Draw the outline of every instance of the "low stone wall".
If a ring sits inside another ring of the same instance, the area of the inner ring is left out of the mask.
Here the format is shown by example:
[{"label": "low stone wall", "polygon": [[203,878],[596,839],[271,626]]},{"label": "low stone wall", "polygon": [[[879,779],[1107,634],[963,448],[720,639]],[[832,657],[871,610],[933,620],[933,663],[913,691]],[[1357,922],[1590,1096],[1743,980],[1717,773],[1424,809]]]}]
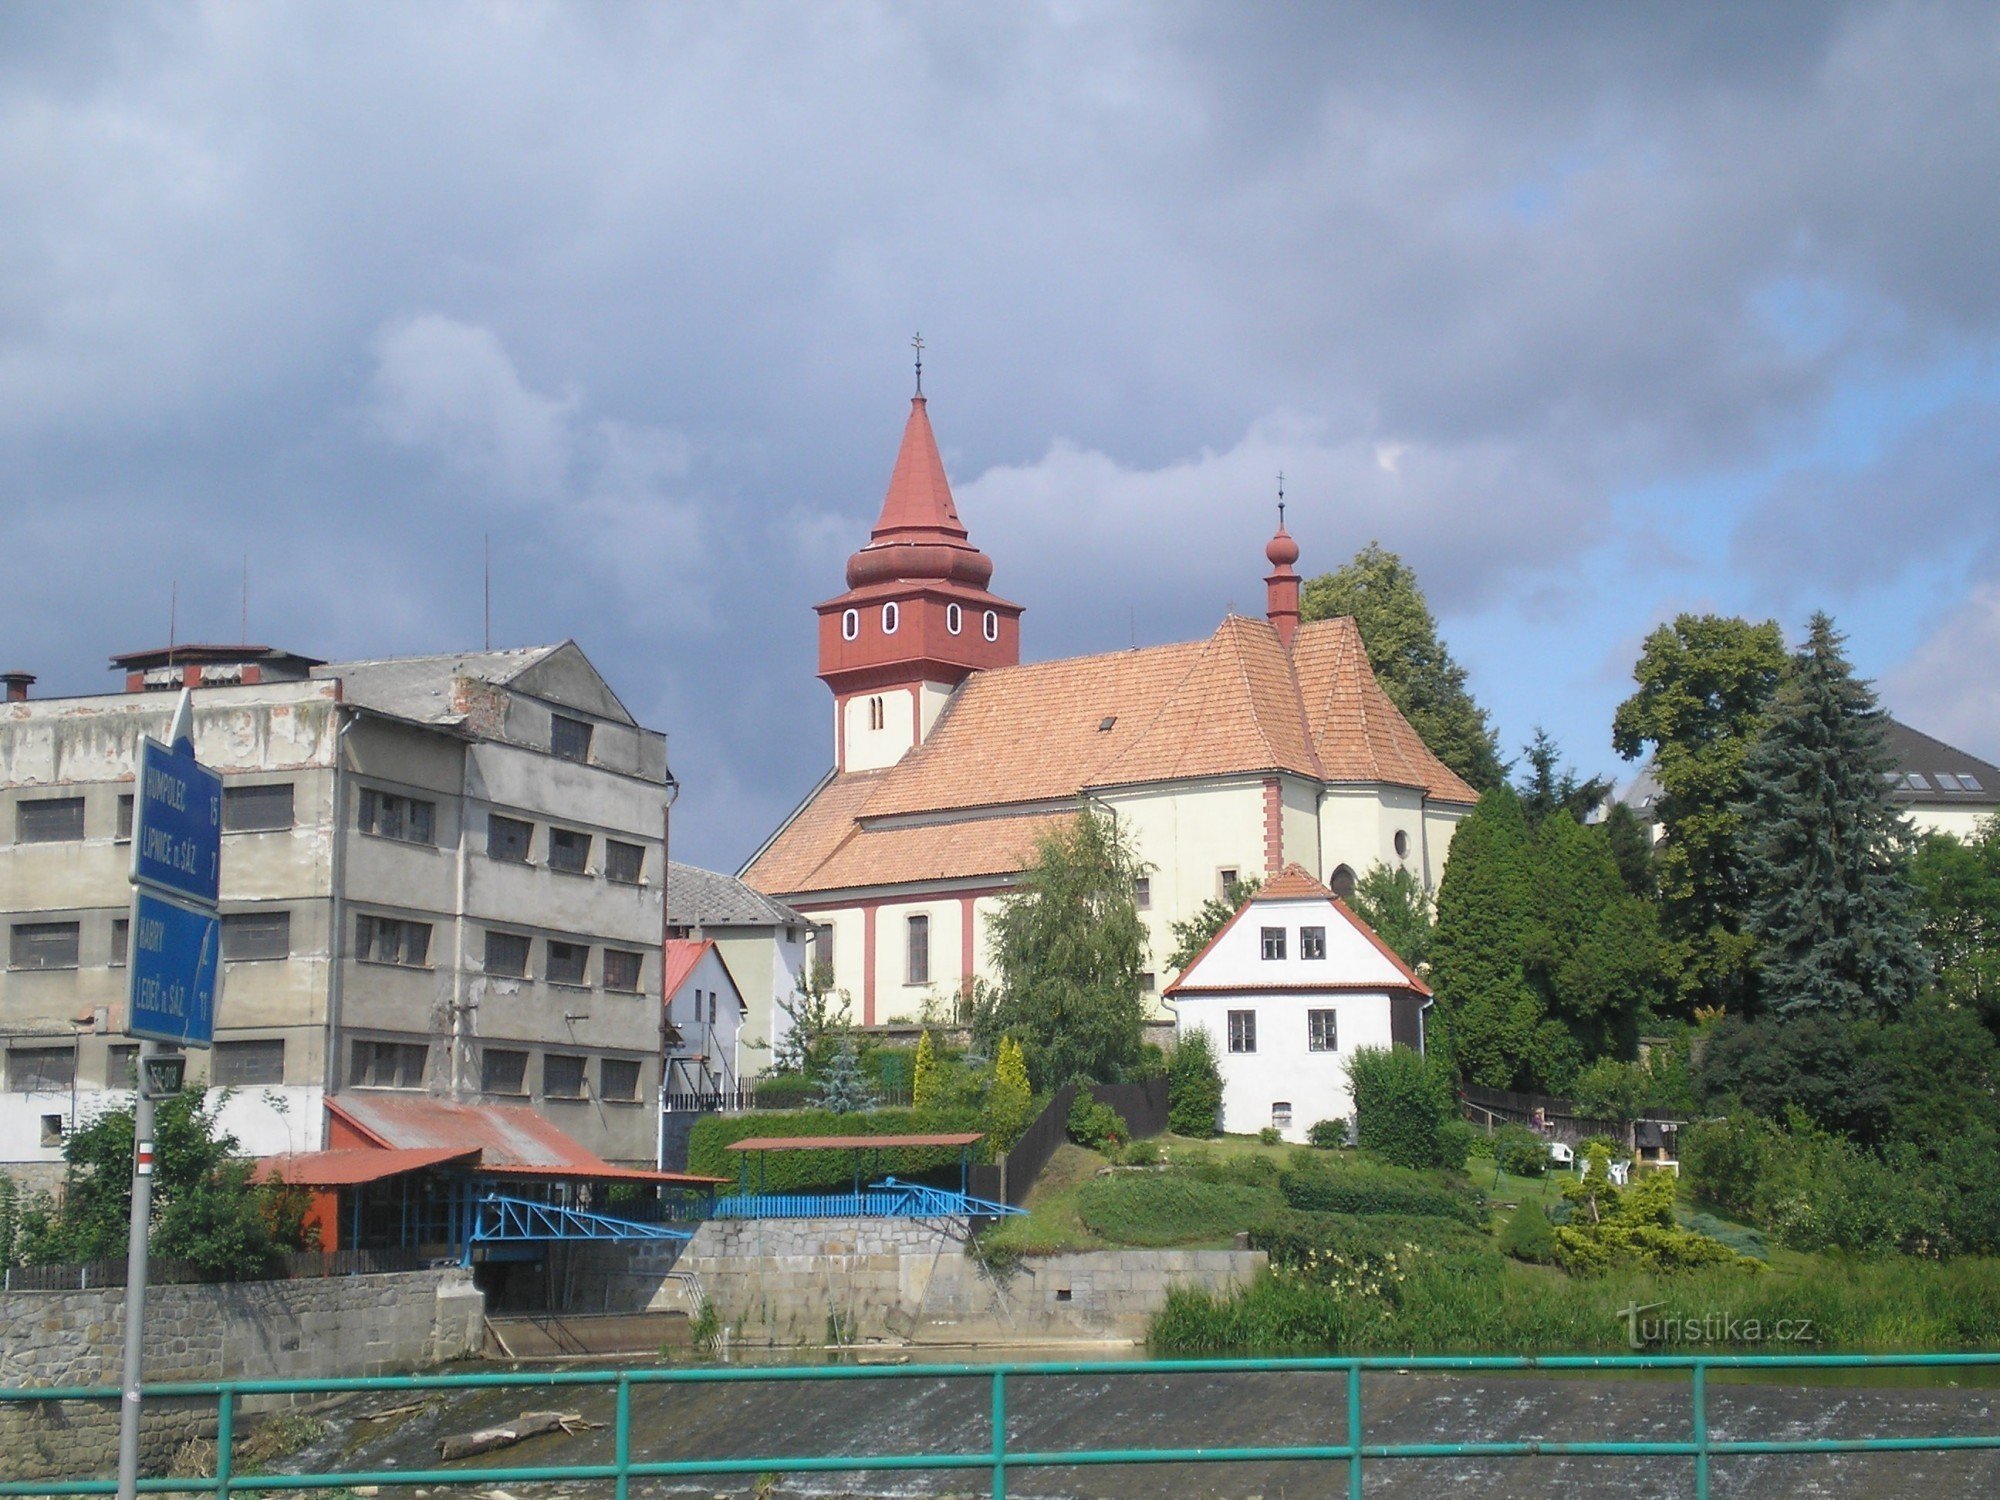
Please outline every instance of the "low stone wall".
[{"label": "low stone wall", "polygon": [[[463,1269],[450,1268],[406,1273],[271,1282],[153,1287],[147,1292],[145,1378],[150,1382],[305,1378],[398,1373],[478,1353],[483,1337],[483,1298]],[[108,1288],[88,1291],[0,1293],[0,1381],[9,1386],[117,1387],[123,1375],[124,1289]],[[0,1480],[109,1475],[115,1470],[118,1417],[115,1402],[0,1403]],[[188,1438],[214,1434],[214,1402],[148,1401],[142,1425],[142,1453],[148,1466],[164,1464]]]},{"label": "low stone wall", "polygon": [[707,1221],[684,1249],[662,1246],[594,1246],[576,1264],[570,1309],[579,1312],[691,1309],[685,1285],[669,1273],[692,1274],[737,1342],[783,1345],[885,1340],[940,1344],[1056,1342],[1073,1339],[1141,1339],[1172,1286],[1189,1284],[1220,1292],[1248,1285],[1266,1262],[1262,1251],[1122,1250],[1027,1258],[1005,1272],[992,1272],[965,1252],[963,1228],[902,1219]]}]

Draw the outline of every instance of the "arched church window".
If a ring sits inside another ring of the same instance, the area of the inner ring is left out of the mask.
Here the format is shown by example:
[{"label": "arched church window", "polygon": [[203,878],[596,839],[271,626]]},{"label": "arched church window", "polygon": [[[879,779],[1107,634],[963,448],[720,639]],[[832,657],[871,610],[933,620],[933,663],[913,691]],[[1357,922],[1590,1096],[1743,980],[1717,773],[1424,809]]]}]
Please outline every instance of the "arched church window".
[{"label": "arched church window", "polygon": [[1349,865],[1341,864],[1332,874],[1328,883],[1334,894],[1344,901],[1351,900],[1354,894],[1357,882],[1356,874]]},{"label": "arched church window", "polygon": [[869,726],[871,730],[882,730],[885,725],[885,707],[883,698],[879,696],[874,696],[869,699]]},{"label": "arched church window", "polygon": [[843,640],[854,641],[858,635],[858,611],[851,608],[844,611],[842,618],[841,632]]},{"label": "arched church window", "polygon": [[961,634],[962,622],[962,613],[961,606],[956,603],[949,603],[946,610],[946,624],[949,633],[955,636]]},{"label": "arched church window", "polygon": [[887,602],[882,607],[882,627],[885,634],[893,635],[897,631],[899,623],[899,605],[894,602]]},{"label": "arched church window", "polygon": [[997,641],[999,631],[997,613],[991,609],[984,611],[983,620],[983,630],[984,638],[989,642]]}]

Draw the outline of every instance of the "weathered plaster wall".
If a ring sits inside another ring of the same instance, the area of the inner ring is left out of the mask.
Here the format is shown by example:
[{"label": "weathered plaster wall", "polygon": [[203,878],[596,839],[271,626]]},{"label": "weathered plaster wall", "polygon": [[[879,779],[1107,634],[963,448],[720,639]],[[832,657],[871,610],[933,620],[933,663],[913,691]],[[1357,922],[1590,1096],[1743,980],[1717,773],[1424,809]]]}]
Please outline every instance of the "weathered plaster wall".
[{"label": "weathered plaster wall", "polygon": [[[483,1298],[460,1268],[409,1273],[209,1286],[157,1286],[148,1293],[146,1379],[152,1382],[329,1377],[398,1373],[477,1354],[483,1340]],[[117,1386],[121,1374],[125,1295],[122,1288],[75,1292],[0,1293],[0,1379],[10,1386]],[[0,1480],[112,1476],[117,1462],[118,1415],[115,1401],[0,1405]],[[213,1402],[147,1402],[142,1429],[142,1460],[149,1466],[163,1463],[187,1438],[214,1434]]]},{"label": "weathered plaster wall", "polygon": [[571,1307],[578,1312],[690,1309],[686,1287],[667,1273],[692,1273],[736,1342],[823,1345],[835,1327],[844,1342],[893,1341],[939,1344],[1060,1341],[1071,1339],[1140,1339],[1172,1286],[1189,1284],[1220,1291],[1248,1285],[1265,1263],[1263,1252],[1171,1250],[1093,1252],[1024,1259],[1010,1271],[995,1274],[967,1255],[961,1235],[909,1220],[770,1220],[705,1222],[685,1249],[599,1246],[578,1258]]}]

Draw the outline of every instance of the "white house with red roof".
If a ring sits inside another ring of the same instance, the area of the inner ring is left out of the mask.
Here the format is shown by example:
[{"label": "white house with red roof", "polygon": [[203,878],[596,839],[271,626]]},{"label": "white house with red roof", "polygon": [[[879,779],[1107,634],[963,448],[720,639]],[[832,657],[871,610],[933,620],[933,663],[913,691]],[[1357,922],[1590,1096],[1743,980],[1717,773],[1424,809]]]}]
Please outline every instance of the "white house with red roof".
[{"label": "white house with red roof", "polygon": [[833,768],[745,866],[742,879],[813,921],[815,962],[827,963],[864,1024],[914,1018],[932,996],[949,997],[991,972],[986,920],[1032,858],[1037,840],[1089,804],[1114,814],[1151,870],[1138,894],[1155,956],[1173,950],[1172,926],[1242,880],[1275,874],[1291,861],[1343,892],[1378,862],[1406,869],[1434,890],[1453,831],[1477,793],[1431,753],[1375,680],[1353,619],[1300,622],[1299,548],[1281,521],[1267,548],[1265,618],[1228,615],[1206,639],[1023,665],[1020,606],[990,592],[994,563],[974,546],[956,509],[921,394],[914,399],[883,508],[867,543],[847,561],[846,591],[818,605],[819,675],[834,695]]},{"label": "white house with red roof", "polygon": [[715,939],[670,939],[665,942],[663,972],[665,1047],[663,1105],[681,1109],[729,1107],[742,1078],[744,1032],[750,1009]]},{"label": "white house with red roof", "polygon": [[1432,1003],[1429,988],[1348,906],[1298,864],[1292,864],[1270,879],[1190,963],[1164,996],[1177,1015],[1178,1036],[1205,1031],[1212,1041],[1223,1079],[1222,1130],[1247,1134],[1274,1127],[1289,1141],[1304,1142],[1314,1122],[1352,1118],[1356,1110],[1346,1062],[1358,1048],[1403,1045],[1422,1051],[1425,1009]]}]

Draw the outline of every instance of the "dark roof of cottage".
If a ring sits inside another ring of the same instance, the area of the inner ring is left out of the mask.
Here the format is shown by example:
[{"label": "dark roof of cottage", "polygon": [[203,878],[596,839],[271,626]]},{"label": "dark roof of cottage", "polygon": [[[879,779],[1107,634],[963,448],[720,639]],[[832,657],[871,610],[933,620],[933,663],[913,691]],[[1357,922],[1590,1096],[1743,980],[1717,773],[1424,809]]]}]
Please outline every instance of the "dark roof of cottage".
[{"label": "dark roof of cottage", "polygon": [[665,900],[667,923],[680,926],[703,928],[789,926],[805,924],[806,918],[795,910],[767,896],[733,876],[674,861],[670,862]]}]

